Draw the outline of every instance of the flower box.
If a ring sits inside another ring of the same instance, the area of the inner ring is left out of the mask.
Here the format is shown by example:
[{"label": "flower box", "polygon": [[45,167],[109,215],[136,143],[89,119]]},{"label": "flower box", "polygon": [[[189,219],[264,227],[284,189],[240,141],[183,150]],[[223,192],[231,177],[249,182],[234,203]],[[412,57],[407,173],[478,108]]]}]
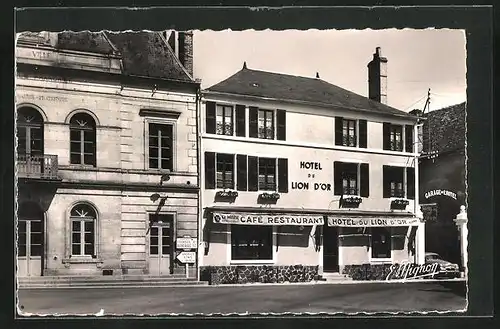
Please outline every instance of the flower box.
[{"label": "flower box", "polygon": [[262,193],[259,195],[259,199],[266,200],[278,200],[280,197],[281,196],[277,193]]},{"label": "flower box", "polygon": [[238,196],[238,192],[236,191],[220,191],[216,192],[216,197],[223,198],[236,198]]},{"label": "flower box", "polygon": [[395,199],[391,202],[395,205],[402,206],[407,206],[409,204],[409,200],[400,198],[401,199]]}]

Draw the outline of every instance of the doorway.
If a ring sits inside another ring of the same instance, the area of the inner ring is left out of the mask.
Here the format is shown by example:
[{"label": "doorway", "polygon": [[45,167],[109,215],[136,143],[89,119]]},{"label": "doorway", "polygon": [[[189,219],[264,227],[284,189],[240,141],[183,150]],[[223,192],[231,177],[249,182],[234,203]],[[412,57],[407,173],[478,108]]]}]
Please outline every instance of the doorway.
[{"label": "doorway", "polygon": [[159,276],[173,274],[173,227],[173,215],[167,214],[155,215],[150,215],[151,227],[149,237],[149,274]]},{"label": "doorway", "polygon": [[30,203],[28,204],[23,204],[19,207],[18,214],[18,238],[17,243],[18,247],[17,262],[18,269],[17,276],[39,276],[43,275],[44,247],[44,214],[40,207],[34,203]]},{"label": "doorway", "polygon": [[338,231],[338,227],[329,226],[326,221],[323,228],[323,272],[339,272],[339,254]]}]

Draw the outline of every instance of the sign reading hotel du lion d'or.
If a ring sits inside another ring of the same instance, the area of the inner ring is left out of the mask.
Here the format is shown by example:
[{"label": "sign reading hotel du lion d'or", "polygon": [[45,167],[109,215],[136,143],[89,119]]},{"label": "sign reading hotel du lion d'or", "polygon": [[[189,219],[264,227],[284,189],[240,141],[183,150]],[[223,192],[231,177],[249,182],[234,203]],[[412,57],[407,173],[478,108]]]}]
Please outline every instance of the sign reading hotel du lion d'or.
[{"label": "sign reading hotel du lion d'or", "polygon": [[414,225],[418,224],[418,218],[348,218],[328,217],[328,226],[353,227],[384,227],[403,226],[407,226]]},{"label": "sign reading hotel du lion d'or", "polygon": [[301,226],[308,225],[323,225],[324,221],[322,216],[293,215],[274,215],[246,214],[214,213],[213,217],[214,223],[227,224],[254,225],[297,225]]},{"label": "sign reading hotel du lion d'or", "polygon": [[298,167],[303,175],[304,179],[300,181],[291,181],[291,190],[310,191],[332,191],[332,187],[331,183],[319,181],[318,180],[323,172],[323,165],[321,162],[299,161],[298,163]]}]

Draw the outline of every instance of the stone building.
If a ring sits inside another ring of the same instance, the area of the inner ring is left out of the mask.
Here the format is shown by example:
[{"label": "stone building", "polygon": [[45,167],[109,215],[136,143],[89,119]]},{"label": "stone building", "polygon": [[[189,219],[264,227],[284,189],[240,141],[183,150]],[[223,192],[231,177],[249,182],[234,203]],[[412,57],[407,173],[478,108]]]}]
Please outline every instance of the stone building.
[{"label": "stone building", "polygon": [[263,266],[267,268],[298,265],[316,268],[319,274],[336,276],[348,265],[373,264],[392,264],[404,261],[424,263],[424,224],[419,216],[418,173],[414,165],[418,156],[414,141],[417,133],[415,116],[387,105],[387,60],[378,47],[369,66],[369,97],[358,95],[315,77],[304,77],[254,70],[246,66],[225,80],[203,91],[200,126],[201,130],[201,210],[199,263],[201,267]]},{"label": "stone building", "polygon": [[423,150],[419,163],[420,171],[420,198],[423,205],[422,209],[426,220],[426,239],[427,251],[437,253],[447,260],[459,264],[461,263],[461,254],[458,228],[454,220],[460,211],[460,206],[466,205],[466,150],[465,146],[466,134],[465,120],[466,116],[466,102],[426,113],[422,132]]},{"label": "stone building", "polygon": [[88,33],[43,33],[18,34],[16,49],[17,70],[16,91],[18,229],[17,276],[131,274],[168,275],[185,271],[176,261],[174,245],[176,238],[186,236],[197,238],[198,197],[197,127],[196,123],[199,85],[192,77],[192,33]]}]

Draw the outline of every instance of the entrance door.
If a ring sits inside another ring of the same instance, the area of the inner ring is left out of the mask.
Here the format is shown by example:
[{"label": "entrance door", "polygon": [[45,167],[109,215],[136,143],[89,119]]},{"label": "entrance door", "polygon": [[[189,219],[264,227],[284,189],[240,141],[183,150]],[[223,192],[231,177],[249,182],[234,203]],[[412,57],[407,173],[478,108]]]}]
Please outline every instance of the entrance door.
[{"label": "entrance door", "polygon": [[339,272],[339,255],[338,232],[338,228],[329,226],[327,222],[325,222],[323,234],[323,272]]},{"label": "entrance door", "polygon": [[18,220],[18,276],[41,276],[43,272],[43,248],[44,244],[43,213],[37,204],[20,205]]},{"label": "entrance door", "polygon": [[173,270],[173,221],[172,216],[166,215],[158,215],[152,224],[150,231],[150,244],[149,273],[158,276],[172,274]]}]

